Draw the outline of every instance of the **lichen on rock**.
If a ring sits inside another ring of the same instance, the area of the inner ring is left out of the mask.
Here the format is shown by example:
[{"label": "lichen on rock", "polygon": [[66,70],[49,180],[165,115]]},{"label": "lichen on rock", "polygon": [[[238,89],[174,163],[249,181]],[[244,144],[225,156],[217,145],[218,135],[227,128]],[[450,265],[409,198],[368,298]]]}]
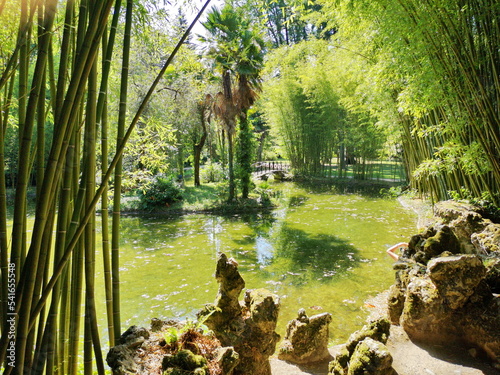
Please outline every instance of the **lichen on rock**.
[{"label": "lichen on rock", "polygon": [[381,318],[370,322],[360,330],[353,333],[348,340],[334,356],[333,360],[329,364],[329,375],[397,375],[392,367],[392,357],[385,345],[388,339],[390,332],[390,323],[386,318]]},{"label": "lichen on rock", "polygon": [[386,346],[382,343],[367,336],[363,341],[359,342],[355,349],[353,354],[350,359],[349,367],[347,375],[395,375],[396,373],[392,366],[393,358]]},{"label": "lichen on rock", "polygon": [[[431,226],[421,233],[412,237],[409,243],[409,248],[395,265],[396,275],[396,282],[390,289],[388,304],[388,315],[394,324],[400,323],[412,340],[433,344],[445,344],[451,341],[476,348],[487,354],[493,362],[500,363],[500,300],[497,294],[500,290],[500,226],[481,216],[480,211],[473,211],[473,206],[450,202],[440,202],[436,207],[437,219]],[[456,254],[457,249],[471,254]]]},{"label": "lichen on rock", "polygon": [[238,270],[238,263],[233,259],[228,259],[226,255],[222,253],[218,255],[216,274],[216,278],[219,284],[219,289],[215,303],[206,305],[197,315],[200,320],[204,320],[206,325],[211,329],[224,346],[232,346],[239,355],[239,363],[234,370],[234,374],[271,375],[271,370],[269,358],[274,353],[280,337],[275,331],[280,305],[279,297],[264,289],[257,289],[245,291],[244,301],[237,300],[245,284]]},{"label": "lichen on rock", "polygon": [[331,314],[325,313],[315,315],[309,318],[304,309],[300,309],[298,313],[298,317],[288,323],[285,337],[278,350],[278,358],[290,362],[300,364],[322,361],[329,359],[331,356],[328,350],[329,328],[329,324],[332,319]]}]

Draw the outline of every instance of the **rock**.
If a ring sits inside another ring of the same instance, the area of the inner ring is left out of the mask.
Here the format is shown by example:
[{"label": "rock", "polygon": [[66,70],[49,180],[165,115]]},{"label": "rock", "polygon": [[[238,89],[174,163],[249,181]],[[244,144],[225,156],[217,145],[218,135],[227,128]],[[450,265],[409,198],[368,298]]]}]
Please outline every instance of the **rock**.
[{"label": "rock", "polygon": [[451,319],[440,296],[436,287],[428,277],[424,278],[418,277],[408,285],[405,296],[405,302],[402,314],[400,318],[400,323],[407,333],[409,337],[417,341],[424,341],[431,340],[432,342],[443,343],[453,337],[453,332],[447,332],[447,330],[452,328],[449,323]]},{"label": "rock", "polygon": [[360,330],[352,334],[349,338],[348,342],[335,354],[333,359],[329,364],[329,375],[397,375],[392,366],[392,357],[385,345],[390,333],[390,323],[386,318],[381,318],[366,325]]},{"label": "rock", "polygon": [[332,319],[331,314],[327,313],[318,314],[308,318],[304,309],[300,309],[298,313],[298,317],[288,323],[285,338],[278,350],[278,358],[293,363],[302,364],[327,360],[331,357],[328,350],[329,328],[329,324]]},{"label": "rock", "polygon": [[215,305],[220,311],[222,320],[221,324],[234,319],[240,315],[241,315],[241,307],[238,299],[241,292],[245,288],[245,283],[238,270],[238,263],[232,258],[228,259],[226,255],[221,252],[218,257],[216,272],[215,276],[219,286],[218,294],[216,298]]},{"label": "rock", "polygon": [[477,253],[483,254],[500,253],[500,224],[496,224],[489,222],[484,228],[481,232],[471,234],[470,239],[472,244],[476,250]]},{"label": "rock", "polygon": [[482,217],[479,212],[480,208],[471,204],[460,202],[453,200],[446,201],[441,201],[436,203],[434,207],[434,215],[437,217],[442,218],[444,222],[448,224],[464,216],[470,220],[467,220],[471,225],[475,227],[474,223],[479,223],[482,221]]},{"label": "rock", "polygon": [[437,289],[442,299],[450,308],[454,310],[463,306],[474,292],[476,288],[486,275],[486,269],[481,261],[477,256],[471,255],[461,255],[433,259],[428,263],[427,270],[429,277]]},{"label": "rock", "polygon": [[334,354],[332,361],[329,362],[329,374],[338,375],[343,375],[347,374],[350,358],[350,354],[345,345],[344,344],[338,352]]},{"label": "rock", "polygon": [[231,347],[225,347],[217,350],[216,356],[216,360],[218,363],[222,371],[222,375],[232,375],[234,369],[239,362],[239,356],[237,352]]},{"label": "rock", "polygon": [[427,260],[437,256],[446,251],[456,254],[460,252],[460,244],[458,239],[453,232],[448,226],[444,226],[439,229],[435,235],[426,239],[423,245],[423,252],[425,253]]},{"label": "rock", "polygon": [[146,340],[150,338],[150,333],[146,328],[134,326],[132,326],[122,334],[117,345],[111,348],[107,355],[106,360],[112,371],[112,375],[127,375],[131,373],[138,373],[139,369],[139,365],[135,358],[135,354],[138,348],[140,348]]},{"label": "rock", "polygon": [[421,272],[411,268],[398,271],[396,284],[392,287],[389,296],[389,315],[392,321],[397,321],[400,308],[401,294],[404,295],[403,308],[398,321],[412,340],[429,344],[436,344],[445,345],[449,342],[460,343],[477,348],[484,352],[494,361],[500,361],[500,302],[498,297],[494,297],[489,286],[485,280],[488,273],[480,257],[476,255],[463,254],[436,258],[429,261],[425,272]]},{"label": "rock", "polygon": [[[176,320],[162,321],[154,318],[151,323],[151,329],[131,327],[122,335],[116,346],[112,347],[108,353],[107,360],[113,375],[128,375],[132,374],[141,375],[157,374],[161,373],[170,374],[184,374],[188,371],[193,374],[208,375],[211,370],[221,367],[215,360],[216,354],[224,349],[215,337],[201,332],[191,323],[182,323]],[[174,332],[175,340],[168,340],[167,337]],[[229,372],[222,375],[232,375]]]},{"label": "rock", "polygon": [[387,348],[384,344],[369,337],[367,337],[357,345],[352,356],[351,357],[348,370],[346,375],[395,375],[396,373],[392,366],[393,359]]},{"label": "rock", "polygon": [[470,345],[480,348],[482,352],[486,354],[493,362],[493,364],[498,366],[500,362],[500,298],[496,297],[489,300],[489,302],[484,304],[470,304],[467,308],[467,313],[462,315],[462,319],[458,322],[463,328],[462,335],[463,341]]},{"label": "rock", "polygon": [[173,374],[177,372],[182,372],[178,370],[181,370],[184,372],[194,372],[200,375],[208,374],[208,370],[207,361],[203,356],[195,354],[189,350],[181,350],[176,353],[172,355],[167,355],[163,358],[162,367],[166,374]]},{"label": "rock", "polygon": [[[388,304],[388,316],[395,325],[399,322],[411,339],[422,343],[446,345],[452,341],[484,353],[495,363],[500,363],[500,299],[495,293],[500,293],[500,225],[492,222],[475,206],[450,201],[438,203],[434,209],[438,218],[430,227],[410,239],[408,249],[400,258],[402,262],[394,267],[396,271],[396,282],[390,289]],[[459,251],[473,254],[459,254]]]},{"label": "rock", "polygon": [[117,345],[110,349],[107,355],[106,360],[112,371],[113,375],[123,375],[131,373],[136,373],[138,369],[138,364],[134,359],[134,355],[137,349],[141,347],[146,340],[150,338],[150,333],[146,328],[134,326],[132,326],[124,332],[120,337]]},{"label": "rock", "polygon": [[486,275],[484,280],[490,288],[493,293],[500,294],[500,252],[496,257],[492,257],[486,258],[484,262],[486,269]]},{"label": "rock", "polygon": [[459,241],[461,246],[461,252],[466,253],[474,253],[474,248],[471,242],[471,234],[482,231],[487,224],[482,214],[482,210],[478,207],[470,204],[450,200],[439,202],[435,205],[434,212],[437,218],[441,218],[443,223],[451,227]]},{"label": "rock", "polygon": [[351,334],[346,344],[346,348],[351,356],[354,351],[355,347],[363,340],[368,337],[378,341],[384,344],[386,343],[390,333],[390,322],[385,318],[381,318],[370,322],[362,328],[362,329]]},{"label": "rock", "polygon": [[405,295],[401,289],[395,285],[391,285],[389,290],[388,301],[388,317],[391,323],[395,325],[399,325],[400,317],[403,311],[405,299]]},{"label": "rock", "polygon": [[238,300],[239,295],[244,287],[244,282],[237,269],[237,263],[233,259],[229,259],[223,254],[219,254],[216,272],[216,277],[219,284],[219,291],[214,305],[208,305],[197,314],[200,320],[204,320],[206,325],[211,329],[224,346],[231,346],[239,355],[239,362],[234,370],[234,374],[271,375],[271,370],[269,358],[274,353],[280,337],[275,331],[279,310],[279,297],[264,289],[249,290],[245,294],[243,305]]}]

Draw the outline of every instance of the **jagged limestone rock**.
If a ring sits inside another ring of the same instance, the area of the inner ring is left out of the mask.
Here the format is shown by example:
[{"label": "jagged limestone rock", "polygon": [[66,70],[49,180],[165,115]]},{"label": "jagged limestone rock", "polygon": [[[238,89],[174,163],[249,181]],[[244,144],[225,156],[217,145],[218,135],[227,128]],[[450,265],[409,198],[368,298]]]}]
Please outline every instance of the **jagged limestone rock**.
[{"label": "jagged limestone rock", "polygon": [[453,254],[456,254],[460,252],[460,243],[458,239],[455,235],[449,226],[444,226],[439,229],[435,235],[426,239],[423,245],[423,250],[428,260],[439,255],[444,252],[449,252]]},{"label": "jagged limestone rock", "polygon": [[347,375],[395,375],[396,373],[392,366],[393,358],[386,346],[382,343],[371,338],[367,337],[357,345],[350,359]]},{"label": "jagged limestone rock", "polygon": [[195,354],[189,350],[179,350],[176,354],[170,355],[166,355],[163,359],[162,366],[164,371],[168,374],[173,374],[176,372],[182,371],[187,372],[185,371],[193,372],[197,371],[200,375],[208,373],[207,360],[203,356]]},{"label": "jagged limestone rock", "polygon": [[331,314],[327,313],[318,314],[308,318],[304,309],[300,309],[298,313],[298,317],[288,323],[285,337],[278,350],[278,359],[285,360],[293,363],[302,364],[321,361],[328,360],[331,356],[328,350],[329,324],[332,319]]},{"label": "jagged limestone rock", "polygon": [[489,257],[484,260],[484,262],[486,269],[486,275],[484,280],[490,288],[493,293],[500,294],[500,252],[497,257]]},{"label": "jagged limestone rock", "polygon": [[[463,254],[462,255],[434,258],[428,263],[426,272],[414,272],[411,277],[405,276],[401,280],[412,280],[403,288],[405,282],[399,282],[395,284],[404,295],[404,307],[399,319],[401,325],[412,340],[421,342],[445,345],[449,342],[462,343],[479,348],[483,351],[494,361],[500,361],[500,302],[498,298],[494,297],[486,280],[487,270],[479,256]],[[397,310],[393,309],[391,319],[397,319]]]},{"label": "jagged limestone rock", "polygon": [[333,375],[345,375],[347,374],[350,358],[350,354],[345,345],[344,344],[338,352],[334,354],[332,361],[329,362],[328,370],[329,370],[328,374]]},{"label": "jagged limestone rock", "polygon": [[237,269],[237,261],[227,258],[226,254],[219,254],[217,263],[216,278],[219,283],[219,290],[215,304],[206,306],[197,315],[200,320],[204,320],[206,325],[213,330],[216,336],[224,346],[232,346],[239,355],[239,363],[234,370],[235,375],[251,374],[256,375],[271,375],[271,370],[269,358],[275,351],[277,343],[280,337],[275,331],[279,310],[279,297],[264,289],[249,290],[245,293],[244,304],[238,301],[239,295],[244,287],[244,282]]},{"label": "jagged limestone rock", "polygon": [[391,323],[395,325],[399,325],[400,317],[403,311],[405,300],[405,295],[401,289],[395,285],[391,285],[389,289],[388,302],[388,317]]},{"label": "jagged limestone rock", "polygon": [[497,224],[489,222],[484,228],[481,232],[473,233],[470,237],[471,242],[475,249],[477,253],[483,254],[500,253],[500,224]]},{"label": "jagged limestone rock", "polygon": [[217,350],[216,359],[222,371],[222,375],[232,375],[235,368],[239,362],[239,354],[231,347],[224,347]]},{"label": "jagged limestone rock", "polygon": [[[412,340],[432,344],[446,344],[450,341],[476,348],[484,352],[495,362],[500,363],[500,299],[494,293],[500,292],[500,225],[492,223],[479,208],[466,204],[449,201],[438,203],[435,208],[436,220],[429,228],[411,238],[408,250],[402,254],[403,262],[396,267],[396,281],[390,291],[388,305],[390,319],[394,324],[398,321]],[[461,252],[473,254],[454,254],[458,248],[454,236],[459,240]],[[400,309],[402,300],[404,307]]]},{"label": "jagged limestone rock", "polygon": [[445,224],[452,228],[461,245],[461,253],[475,253],[474,247],[471,242],[471,234],[482,231],[487,224],[488,220],[485,220],[482,215],[482,211],[479,207],[469,204],[450,200],[437,203],[434,208],[434,214]]},{"label": "jagged limestone rock", "polygon": [[442,342],[444,342],[450,338],[450,333],[446,332],[449,325],[449,317],[448,310],[444,304],[442,299],[436,287],[428,277],[423,278],[417,277],[407,286],[405,302],[402,314],[400,318],[400,323],[410,337],[418,341],[427,339]]},{"label": "jagged limestone rock", "polygon": [[131,373],[136,374],[139,367],[137,363],[134,359],[136,350],[150,337],[150,333],[146,328],[134,326],[132,326],[124,332],[118,341],[117,345],[111,348],[107,355],[106,360],[112,371],[113,375],[127,375]]},{"label": "jagged limestone rock", "polygon": [[392,367],[392,357],[385,345],[390,333],[390,323],[386,318],[381,318],[366,325],[360,330],[352,334],[346,344],[342,346],[338,352],[334,355],[333,359],[329,364],[329,375],[397,375]]},{"label": "jagged limestone rock", "polygon": [[474,292],[476,288],[486,275],[486,269],[481,261],[477,256],[471,255],[462,255],[458,256],[453,256],[436,258],[430,261],[427,266],[427,273],[439,292],[440,296],[451,309],[457,309],[463,306]]},{"label": "jagged limestone rock", "polygon": [[229,260],[225,254],[221,253],[218,258],[215,277],[219,284],[219,288],[215,303],[215,305],[221,313],[222,324],[236,318],[241,315],[241,307],[238,298],[245,286],[245,283],[238,270],[238,263],[230,257]]},{"label": "jagged limestone rock", "polygon": [[351,334],[346,344],[346,348],[351,356],[356,346],[367,337],[371,338],[385,344],[390,334],[390,322],[385,318],[381,318],[370,322],[359,330]]}]

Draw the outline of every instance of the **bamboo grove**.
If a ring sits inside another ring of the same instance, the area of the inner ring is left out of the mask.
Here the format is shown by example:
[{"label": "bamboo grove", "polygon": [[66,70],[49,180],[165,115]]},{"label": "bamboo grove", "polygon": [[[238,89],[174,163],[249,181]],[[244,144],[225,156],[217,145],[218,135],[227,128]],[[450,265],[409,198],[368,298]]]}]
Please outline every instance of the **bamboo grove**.
[{"label": "bamboo grove", "polygon": [[323,8],[316,16],[318,22],[327,22],[336,32],[330,42],[332,66],[344,87],[353,86],[351,93],[341,99],[349,108],[360,108],[374,115],[382,127],[399,136],[409,180],[412,187],[436,200],[447,199],[451,196],[459,198],[485,200],[499,206],[499,146],[500,52],[498,48],[500,37],[500,3],[492,0],[424,0],[331,1],[321,0]]},{"label": "bamboo grove", "polygon": [[[83,366],[84,374],[105,373],[101,343],[103,331],[97,328],[94,295],[96,268],[101,267],[105,278],[109,340],[111,346],[121,332],[119,298],[119,195],[115,197],[111,233],[108,228],[107,211],[107,197],[108,184],[114,172],[114,189],[120,191],[120,162],[125,145],[161,78],[209,1],[205,5],[173,50],[164,61],[158,61],[163,65],[132,120],[126,119],[127,99],[128,53],[134,2],[130,0],[125,4],[125,21],[121,20],[121,0],[83,1],[32,0],[0,2],[0,18],[12,31],[11,40],[3,44],[1,57],[3,65],[0,84],[0,144],[1,172],[0,202],[1,222],[0,235],[2,283],[1,294],[2,333],[0,355],[5,374],[76,374]],[[122,83],[116,154],[108,155],[107,87],[111,61],[118,54],[122,59]],[[7,195],[5,177],[4,147],[7,132],[17,131],[19,155],[17,171],[11,236],[7,232]],[[102,264],[96,264],[96,206],[102,196]],[[33,170],[36,177],[36,207],[33,221],[28,220],[27,201]],[[118,22],[126,22],[121,54],[115,51]],[[102,162],[95,160],[98,141],[102,150]],[[99,186],[96,177],[98,164],[102,172]],[[83,365],[79,358],[83,352]]]}]

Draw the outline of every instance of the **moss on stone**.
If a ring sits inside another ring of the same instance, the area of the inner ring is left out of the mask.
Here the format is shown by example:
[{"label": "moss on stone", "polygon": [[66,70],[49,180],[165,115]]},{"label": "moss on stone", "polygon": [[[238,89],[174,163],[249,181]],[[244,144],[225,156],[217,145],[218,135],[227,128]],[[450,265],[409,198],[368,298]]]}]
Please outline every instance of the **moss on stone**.
[{"label": "moss on stone", "polygon": [[[177,370],[182,372],[178,372],[179,375],[186,371],[190,371],[193,372],[197,369],[199,375],[205,374],[207,369],[207,360],[203,356],[195,354],[189,350],[180,350],[180,351],[173,355],[168,355],[164,357],[163,362],[163,369],[165,369],[164,374],[173,375],[177,374]],[[204,370],[201,373],[199,369]]]},{"label": "moss on stone", "polygon": [[349,353],[352,354],[358,343],[362,341],[368,337],[378,341],[385,344],[386,343],[390,333],[390,322],[386,318],[382,318],[377,320],[373,321],[366,325],[360,330],[354,333],[350,336],[348,341],[346,347]]}]

